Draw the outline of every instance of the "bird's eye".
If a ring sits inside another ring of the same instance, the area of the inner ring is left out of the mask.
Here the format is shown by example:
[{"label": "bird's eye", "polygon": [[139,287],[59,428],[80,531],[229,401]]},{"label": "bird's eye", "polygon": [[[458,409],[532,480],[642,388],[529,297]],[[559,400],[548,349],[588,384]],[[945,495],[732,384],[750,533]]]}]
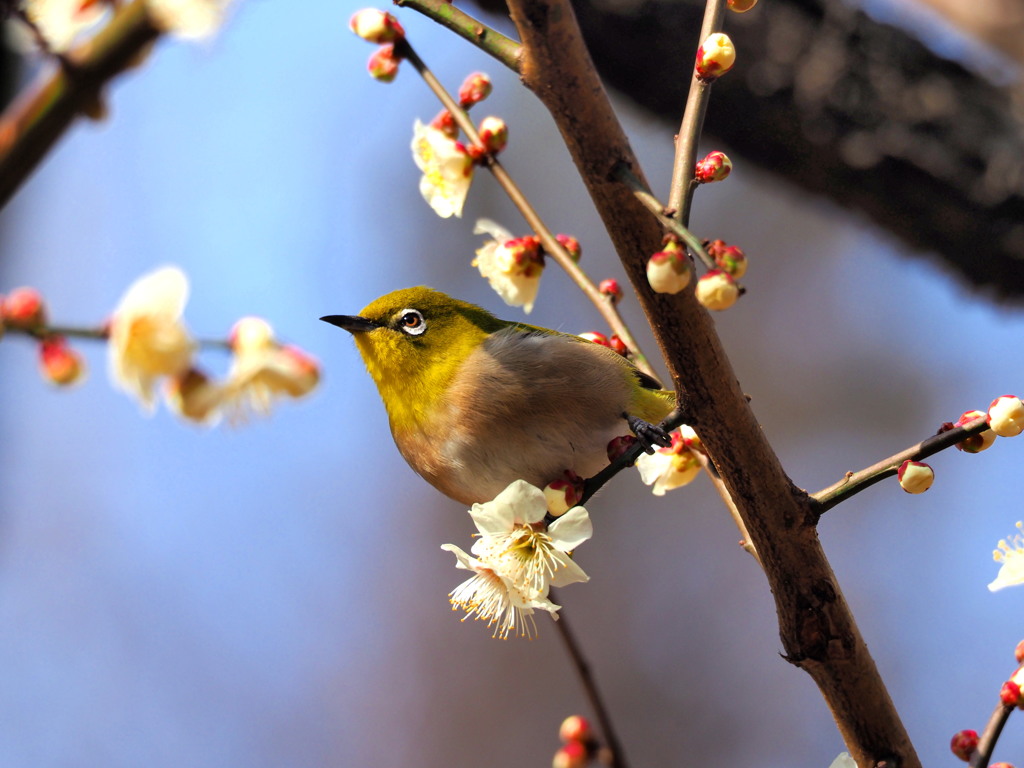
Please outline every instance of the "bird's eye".
[{"label": "bird's eye", "polygon": [[426,322],[421,312],[414,309],[405,309],[399,314],[398,321],[398,325],[403,332],[409,335],[417,336],[423,334],[426,329]]}]

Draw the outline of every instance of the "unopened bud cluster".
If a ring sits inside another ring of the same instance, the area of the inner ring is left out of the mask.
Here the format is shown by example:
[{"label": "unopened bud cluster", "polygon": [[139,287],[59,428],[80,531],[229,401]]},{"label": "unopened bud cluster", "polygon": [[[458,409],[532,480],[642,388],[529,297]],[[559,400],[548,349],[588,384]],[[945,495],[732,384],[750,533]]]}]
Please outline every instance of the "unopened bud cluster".
[{"label": "unopened bud cluster", "polygon": [[401,25],[393,15],[378,9],[368,8],[356,12],[351,18],[349,24],[350,30],[362,39],[380,46],[370,57],[367,68],[371,76],[382,82],[392,82],[397,75],[401,56],[396,50],[396,44],[404,40],[405,34]]},{"label": "unopened bud cluster", "polygon": [[[746,273],[747,261],[745,254],[739,247],[729,245],[720,239],[703,243],[708,254],[717,266],[698,279],[695,289],[695,297],[707,309],[720,311],[731,308],[743,292],[735,280]],[[648,281],[657,293],[676,293],[682,290],[691,282],[693,270],[685,250],[680,242],[670,234],[662,251],[654,254],[648,261],[647,270]]]},{"label": "unopened bud cluster", "polygon": [[954,755],[965,762],[969,762],[977,749],[979,741],[979,734],[974,730],[966,729],[955,733],[951,740],[950,747]]},{"label": "unopened bud cluster", "polygon": [[552,763],[552,768],[585,768],[597,755],[599,745],[587,720],[580,715],[574,715],[565,719],[559,728],[559,736],[564,744],[555,753]]},{"label": "unopened bud cluster", "polygon": [[5,329],[23,332],[36,338],[38,343],[37,350],[40,373],[44,379],[58,386],[69,386],[82,380],[86,370],[85,362],[81,355],[69,345],[65,337],[47,331],[47,310],[42,296],[36,289],[24,287],[13,290],[5,297],[0,297],[0,337]]},{"label": "unopened bud cluster", "polygon": [[579,337],[609,348],[623,356],[628,356],[629,352],[629,348],[617,334],[613,334],[610,338],[599,332],[594,331],[580,333]]}]

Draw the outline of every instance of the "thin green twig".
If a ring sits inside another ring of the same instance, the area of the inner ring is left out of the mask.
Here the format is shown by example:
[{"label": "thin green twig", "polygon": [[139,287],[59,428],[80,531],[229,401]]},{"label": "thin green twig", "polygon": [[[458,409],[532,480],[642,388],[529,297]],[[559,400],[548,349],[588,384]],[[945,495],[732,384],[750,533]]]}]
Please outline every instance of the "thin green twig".
[{"label": "thin green twig", "polygon": [[[687,226],[693,197],[696,187],[695,172],[697,148],[710,95],[711,83],[697,77],[694,70],[678,135],[676,139],[676,150],[667,211],[673,218]],[[700,45],[712,34],[722,29],[726,0],[707,0],[700,36]]]},{"label": "thin green twig", "polygon": [[487,53],[514,72],[519,72],[521,47],[519,43],[505,36],[462,11],[446,0],[393,0],[396,6],[410,8],[417,11],[456,33]]}]

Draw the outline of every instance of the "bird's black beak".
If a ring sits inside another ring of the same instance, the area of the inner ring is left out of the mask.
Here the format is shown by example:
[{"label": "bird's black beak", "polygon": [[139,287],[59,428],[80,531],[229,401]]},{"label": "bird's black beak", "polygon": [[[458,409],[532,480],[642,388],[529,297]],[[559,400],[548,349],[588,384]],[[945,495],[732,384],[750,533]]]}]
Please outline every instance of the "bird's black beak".
[{"label": "bird's black beak", "polygon": [[378,322],[359,316],[330,315],[319,318],[323,321],[344,329],[352,333],[358,333],[370,331],[382,326]]}]

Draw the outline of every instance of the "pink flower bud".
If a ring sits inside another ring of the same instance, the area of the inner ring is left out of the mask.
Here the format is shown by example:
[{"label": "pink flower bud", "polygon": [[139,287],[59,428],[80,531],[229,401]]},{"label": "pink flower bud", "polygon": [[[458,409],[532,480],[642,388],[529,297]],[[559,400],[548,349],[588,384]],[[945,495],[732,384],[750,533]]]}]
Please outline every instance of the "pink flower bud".
[{"label": "pink flower bud", "polygon": [[988,423],[994,433],[1002,437],[1010,437],[1018,435],[1024,430],[1024,404],[1018,397],[1011,395],[1006,395],[993,400],[988,410]]},{"label": "pink flower bud", "polygon": [[739,290],[730,274],[724,271],[715,269],[708,272],[699,279],[695,291],[697,300],[708,309],[718,311],[727,309],[734,305],[739,296]]},{"label": "pink flower bud", "polygon": [[1024,664],[1024,639],[1017,644],[1015,648],[1015,658],[1018,664]]},{"label": "pink flower bud", "polygon": [[[996,435],[990,428],[971,436],[956,444],[956,448],[962,451],[970,453],[977,453],[986,449],[992,445],[996,439]],[[986,413],[976,410],[963,413],[955,424],[950,425],[950,427],[962,427],[980,417],[985,417]]]},{"label": "pink flower bud", "polygon": [[916,494],[923,493],[931,487],[934,479],[934,472],[930,466],[921,462],[905,460],[898,471],[897,477],[901,486],[906,492]]},{"label": "pink flower bud", "polygon": [[965,762],[969,762],[978,745],[979,737],[976,731],[967,729],[957,733],[952,737],[950,747],[954,755]]},{"label": "pink flower bud", "polygon": [[757,4],[757,0],[727,0],[728,8],[732,11],[738,13],[744,13],[752,9]]},{"label": "pink flower bud", "polygon": [[430,122],[430,127],[435,129],[441,132],[450,139],[454,140],[458,138],[458,128],[453,116],[448,110],[441,110],[435,118]]},{"label": "pink flower bud", "polygon": [[478,130],[481,144],[488,154],[496,154],[502,151],[507,144],[508,138],[508,128],[504,120],[498,117],[488,116],[483,119],[480,124]]},{"label": "pink flower bud", "polygon": [[570,235],[560,233],[556,235],[556,239],[568,253],[574,262],[579,263],[582,253],[582,249],[578,240],[574,237]]},{"label": "pink flower bud", "polygon": [[594,331],[586,332],[579,334],[579,337],[606,347],[611,347],[610,343],[608,339],[604,334]]},{"label": "pink flower bud", "polygon": [[724,180],[730,173],[732,169],[732,163],[726,154],[720,151],[712,151],[695,165],[695,178],[698,183],[711,183]]},{"label": "pink flower bud", "polygon": [[40,355],[40,368],[43,377],[50,382],[59,386],[69,386],[79,381],[84,373],[84,362],[81,356],[69,346],[64,338],[59,336],[49,336],[41,342],[39,347]]},{"label": "pink flower bud", "polygon": [[637,442],[637,438],[632,435],[624,435],[612,439],[607,446],[607,455],[610,462],[617,460],[621,456]]},{"label": "pink flower bud", "polygon": [[591,726],[587,719],[578,715],[573,715],[566,718],[562,723],[559,730],[559,738],[564,742],[576,741],[583,742],[587,742],[593,738],[593,734]]},{"label": "pink flower bud", "polygon": [[356,12],[350,19],[349,27],[356,35],[369,42],[380,44],[387,43],[392,43],[404,37],[404,30],[396,18],[389,13],[377,9],[367,8]]},{"label": "pink flower bud", "polygon": [[555,754],[553,759],[552,768],[584,768],[590,762],[590,756],[588,748],[583,742],[577,741],[571,741],[562,746]]},{"label": "pink flower bud", "polygon": [[547,505],[548,512],[554,517],[559,517],[578,504],[583,495],[584,487],[584,480],[570,470],[563,472],[563,477],[548,484],[543,490]]},{"label": "pink flower bud", "polygon": [[692,269],[686,256],[682,249],[671,244],[665,246],[665,250],[653,254],[649,259],[646,270],[648,281],[654,291],[661,293],[675,294],[681,291],[689,284],[692,277]]},{"label": "pink flower bud", "polygon": [[1005,682],[1002,686],[1000,692],[1000,699],[1003,705],[1007,707],[1015,707],[1020,703],[1021,697],[1021,687],[1015,682],[1011,680]]},{"label": "pink flower bud", "polygon": [[995,763],[989,763],[988,768],[1015,768],[1012,764],[1005,762],[999,762]]},{"label": "pink flower bud", "polygon": [[613,304],[617,304],[623,297],[623,292],[617,280],[613,279],[606,279],[601,281],[598,287],[600,293],[611,298]]},{"label": "pink flower bud", "polygon": [[730,38],[725,33],[715,33],[708,36],[699,48],[696,56],[695,73],[698,78],[707,82],[711,82],[727,72],[732,68],[735,62],[736,54],[734,46]]},{"label": "pink flower bud", "polygon": [[3,320],[8,327],[22,329],[34,329],[46,324],[46,308],[41,295],[36,289],[24,287],[13,290],[5,299],[3,305]]},{"label": "pink flower bud", "polygon": [[482,101],[490,95],[492,91],[492,84],[490,78],[484,73],[478,72],[470,75],[466,78],[460,87],[458,95],[460,103],[463,108],[467,108]]},{"label": "pink flower bud", "polygon": [[367,68],[370,75],[381,82],[391,82],[396,78],[401,60],[395,53],[393,44],[386,44],[380,46],[371,56],[368,61]]},{"label": "pink flower bud", "polygon": [[628,355],[629,351],[628,347],[618,335],[612,335],[609,341],[609,347],[619,354],[624,357]]},{"label": "pink flower bud", "polygon": [[715,262],[717,267],[728,273],[734,278],[739,279],[745,274],[747,267],[747,260],[743,251],[738,246],[730,246],[720,239],[704,243],[708,254]]}]

